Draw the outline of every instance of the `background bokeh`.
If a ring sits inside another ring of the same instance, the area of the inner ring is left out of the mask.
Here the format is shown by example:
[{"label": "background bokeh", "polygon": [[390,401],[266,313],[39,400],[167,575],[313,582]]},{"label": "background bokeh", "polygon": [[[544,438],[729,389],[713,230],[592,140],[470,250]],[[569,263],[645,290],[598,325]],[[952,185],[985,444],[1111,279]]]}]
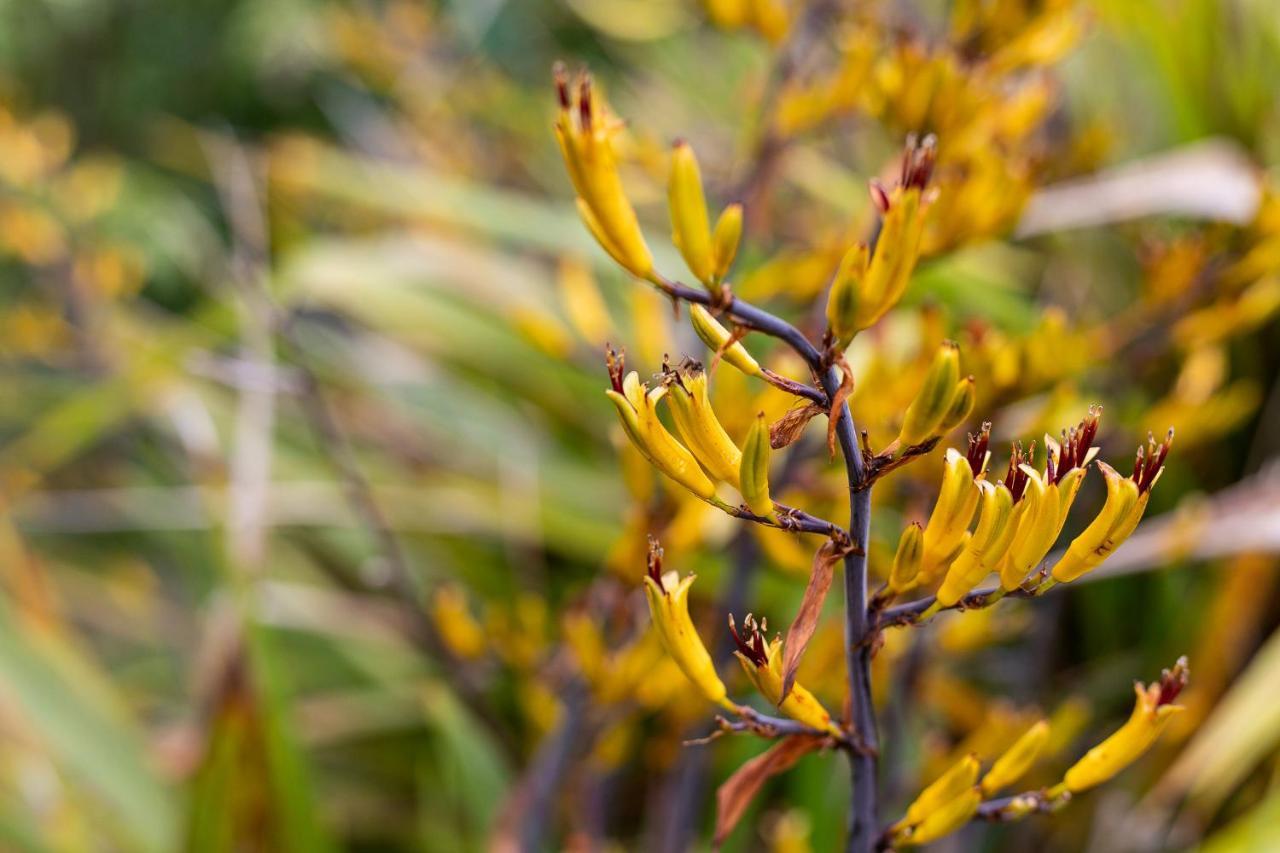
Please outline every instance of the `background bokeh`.
[{"label": "background bokeh", "polygon": [[[1177,428],[1175,450],[1142,528],[1095,581],[890,636],[878,657],[887,820],[957,752],[997,753],[1040,712],[1054,720],[1056,770],[1125,718],[1133,678],[1150,679],[1182,652],[1192,659],[1188,710],[1149,757],[1057,816],[965,831],[946,849],[1263,850],[1280,848],[1280,595],[1280,204],[1271,190],[1280,147],[1280,18],[1271,0],[1160,0],[847,3],[845,25],[793,30],[776,45],[750,29],[717,29],[695,0],[182,0],[2,0],[0,23],[0,848],[18,850],[245,850],[706,849],[718,783],[763,745],[743,736],[682,749],[681,740],[711,731],[711,715],[651,643],[636,596],[646,533],[661,534],[670,565],[699,573],[698,612],[709,644],[724,644],[724,610],[766,612],[783,626],[802,594],[810,555],[674,495],[629,457],[604,391],[603,344],[623,344],[642,375],[698,344],[662,299],[612,268],[579,222],[553,137],[552,62],[589,67],[627,124],[626,179],[662,266],[679,270],[664,211],[665,150],[679,136],[697,149],[713,202],[746,201],[749,225],[736,289],[802,322],[868,214],[867,180],[891,169],[908,130],[940,131],[940,203],[965,203],[964,227],[936,235],[901,309],[853,346],[855,416],[883,446],[939,339],[958,338],[1000,448],[1078,421],[1090,401],[1104,404],[1103,457],[1120,466],[1147,432]],[[725,849],[830,850],[843,838],[847,775],[839,756],[814,755],[768,786]],[[871,572],[881,572],[904,523],[927,516],[939,470],[936,457],[890,478],[875,499]],[[788,453],[789,502],[844,512],[817,425]],[[801,675],[835,709],[842,703],[837,618],[816,637]],[[729,430],[739,439],[757,407],[785,405],[722,369],[716,387]],[[860,56],[867,62],[847,99],[802,96]],[[984,77],[963,69],[1021,37],[1025,56]],[[1100,505],[1096,475],[1079,502]],[[785,124],[787,145],[760,144]]]}]

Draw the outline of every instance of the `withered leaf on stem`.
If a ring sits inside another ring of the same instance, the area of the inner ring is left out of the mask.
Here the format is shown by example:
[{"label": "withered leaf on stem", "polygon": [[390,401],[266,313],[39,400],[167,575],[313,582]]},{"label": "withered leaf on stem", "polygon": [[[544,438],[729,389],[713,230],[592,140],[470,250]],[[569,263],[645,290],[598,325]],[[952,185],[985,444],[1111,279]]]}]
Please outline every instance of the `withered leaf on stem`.
[{"label": "withered leaf on stem", "polygon": [[718,788],[717,795],[717,811],[714,841],[715,847],[721,845],[733,830],[754,797],[768,779],[790,768],[804,755],[821,747],[825,741],[824,737],[808,735],[791,735],[778,743],[765,752],[745,763]]},{"label": "withered leaf on stem", "polygon": [[808,422],[818,415],[825,413],[825,409],[812,402],[806,405],[788,410],[785,414],[770,426],[770,447],[775,450],[787,447],[797,439]]},{"label": "withered leaf on stem", "polygon": [[831,400],[831,405],[828,415],[827,443],[830,456],[834,459],[835,453],[836,430],[838,421],[845,403],[854,390],[854,383],[853,372],[843,355],[837,355],[834,362],[841,374],[841,383]]},{"label": "withered leaf on stem", "polygon": [[779,703],[788,696],[793,686],[801,659],[816,629],[826,597],[832,582],[834,567],[848,551],[848,546],[833,539],[824,543],[815,554],[810,577],[799,609],[787,632],[783,645],[782,690]]}]

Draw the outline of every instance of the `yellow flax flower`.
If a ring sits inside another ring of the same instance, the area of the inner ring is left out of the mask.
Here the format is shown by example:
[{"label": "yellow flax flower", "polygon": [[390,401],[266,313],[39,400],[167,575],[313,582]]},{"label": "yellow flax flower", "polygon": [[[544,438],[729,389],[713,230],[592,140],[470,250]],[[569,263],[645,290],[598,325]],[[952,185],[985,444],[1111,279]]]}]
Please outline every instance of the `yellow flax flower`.
[{"label": "yellow flax flower", "polygon": [[987,773],[983,776],[980,787],[983,794],[987,797],[1016,782],[1029,770],[1041,753],[1048,740],[1050,729],[1048,720],[1040,720],[1033,725],[1008,749],[995,762]]},{"label": "yellow flax flower", "polygon": [[969,537],[968,528],[978,507],[980,490],[977,484],[984,476],[989,458],[988,450],[990,425],[985,423],[977,435],[969,434],[967,453],[963,454],[954,449],[947,449],[943,479],[938,499],[925,527],[921,567],[916,585],[929,584],[942,575],[964,547]]},{"label": "yellow flax flower", "polygon": [[634,371],[622,376],[625,368],[622,356],[610,350],[608,356],[610,378],[613,387],[605,392],[617,407],[625,431],[632,442],[657,469],[704,500],[715,501],[715,485],[706,475],[692,454],[672,436],[658,418],[656,406],[668,389],[662,385],[650,391]]},{"label": "yellow flax flower", "polygon": [[555,76],[560,112],[554,129],[577,197],[578,209],[587,227],[606,252],[623,267],[639,278],[648,278],[653,271],[653,259],[642,233],[634,210],[624,190],[618,170],[613,141],[621,126],[607,111],[603,103],[593,96],[590,77],[584,74],[577,81],[576,92],[572,92],[569,79],[563,67],[557,66]]},{"label": "yellow flax flower", "polygon": [[1139,758],[1155,741],[1173,715],[1183,710],[1182,706],[1172,704],[1188,681],[1189,671],[1186,658],[1182,656],[1172,669],[1163,671],[1160,681],[1147,686],[1135,682],[1136,703],[1129,719],[1122,727],[1101,743],[1093,748],[1066,772],[1063,782],[1049,793],[1051,797],[1066,791],[1078,793],[1108,780]]},{"label": "yellow flax flower", "polygon": [[881,230],[875,248],[862,275],[858,277],[861,283],[854,326],[859,330],[871,327],[902,298],[918,259],[926,215],[934,195],[926,189],[932,174],[936,153],[936,140],[930,135],[919,145],[913,137],[909,137],[899,184],[891,192],[874,182],[871,189],[873,200],[882,214]]},{"label": "yellow flax flower", "polygon": [[1145,448],[1139,446],[1133,476],[1126,478],[1104,463],[1098,463],[1107,482],[1107,495],[1103,508],[1088,527],[1070,545],[1066,553],[1052,569],[1051,582],[1071,582],[1100,565],[1135,529],[1145,511],[1152,489],[1163,471],[1163,465],[1171,445],[1173,434],[1171,429],[1159,446],[1152,437]]},{"label": "yellow flax flower", "polygon": [[968,820],[976,810],[981,798],[975,786],[981,766],[976,754],[971,753],[963,758],[922,791],[920,795],[910,804],[903,818],[894,825],[892,832],[895,841],[916,844],[931,841],[950,833]]},{"label": "yellow flax flower", "polygon": [[903,843],[915,845],[930,843],[954,832],[967,823],[977,811],[981,803],[981,793],[976,789],[970,788],[928,815],[906,835]]},{"label": "yellow flax flower", "polygon": [[1004,482],[993,484],[984,480],[977,483],[981,491],[979,517],[976,528],[961,552],[949,569],[937,594],[937,605],[943,607],[953,606],[982,580],[994,567],[998,559],[1005,553],[1014,532],[1012,521],[1014,507],[1013,494]]},{"label": "yellow flax flower", "polygon": [[1063,432],[1063,444],[1058,443],[1046,435],[1046,461],[1043,475],[1027,467],[1022,473],[1027,477],[1025,491],[1017,509],[1017,529],[1010,547],[999,567],[1002,588],[1008,592],[1017,588],[1048,553],[1060,534],[1089,465],[1098,450],[1091,446],[1097,432],[1101,408],[1094,406],[1076,428]]},{"label": "yellow flax flower", "polygon": [[717,480],[739,487],[739,471],[742,455],[716,416],[709,400],[707,376],[700,362],[685,358],[677,370],[664,370],[664,383],[669,391],[666,396],[677,431],[698,462],[709,475]]},{"label": "yellow flax flower", "polygon": [[837,737],[843,737],[841,730],[833,721],[829,713],[807,689],[798,683],[794,684],[786,699],[779,703],[782,692],[782,641],[779,636],[769,643],[763,637],[767,626],[748,615],[744,621],[744,631],[740,635],[731,614],[729,620],[730,630],[737,647],[736,655],[748,677],[763,696],[786,716],[816,730],[828,732]]},{"label": "yellow flax flower", "polygon": [[688,592],[696,576],[690,574],[681,580],[676,571],[662,572],[662,550],[651,538],[647,574],[644,580],[645,592],[654,626],[667,653],[690,681],[707,700],[735,713],[738,707],[727,698],[727,691],[717,673],[713,660],[703,644],[690,617],[688,607]]}]

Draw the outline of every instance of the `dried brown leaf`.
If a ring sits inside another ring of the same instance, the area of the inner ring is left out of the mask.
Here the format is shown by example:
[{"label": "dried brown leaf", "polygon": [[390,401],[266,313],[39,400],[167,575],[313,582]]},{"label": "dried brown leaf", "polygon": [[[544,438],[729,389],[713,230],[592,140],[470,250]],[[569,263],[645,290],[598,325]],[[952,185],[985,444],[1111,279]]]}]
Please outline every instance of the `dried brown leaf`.
[{"label": "dried brown leaf", "polygon": [[818,415],[826,413],[824,409],[816,404],[811,403],[807,405],[789,410],[770,426],[770,447],[776,450],[788,446],[797,439],[808,422]]},{"label": "dried brown leaf", "polygon": [[736,826],[752,800],[767,780],[791,767],[804,755],[821,747],[824,741],[822,737],[807,735],[792,735],[781,741],[762,754],[745,763],[721,785],[717,792],[717,813],[714,840],[715,846],[721,845]]},{"label": "dried brown leaf", "polygon": [[832,398],[828,418],[827,443],[830,456],[834,459],[835,453],[836,428],[845,403],[854,390],[854,381],[852,369],[842,355],[838,355],[834,362],[840,371],[842,377],[841,384]]},{"label": "dried brown leaf", "polygon": [[799,609],[787,632],[783,646],[782,690],[779,702],[785,699],[791,691],[801,659],[816,629],[828,591],[831,585],[835,566],[849,550],[834,540],[827,540],[815,554],[810,577]]}]

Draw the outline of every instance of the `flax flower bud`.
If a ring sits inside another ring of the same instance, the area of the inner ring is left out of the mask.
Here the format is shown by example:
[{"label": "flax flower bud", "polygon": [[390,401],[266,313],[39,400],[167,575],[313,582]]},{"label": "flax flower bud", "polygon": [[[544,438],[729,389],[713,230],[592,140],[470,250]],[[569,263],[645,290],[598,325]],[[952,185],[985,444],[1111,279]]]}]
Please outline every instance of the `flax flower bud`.
[{"label": "flax flower bud", "polygon": [[727,698],[726,688],[717,674],[713,660],[703,644],[691,620],[688,609],[688,591],[696,576],[690,575],[680,579],[676,571],[662,572],[662,549],[650,538],[648,572],[644,580],[645,592],[654,626],[667,653],[707,700],[734,712],[737,706]]},{"label": "flax flower bud", "polygon": [[[708,348],[715,352],[720,351],[730,339],[730,333],[723,325],[719,323],[705,307],[697,304],[692,304],[689,308],[691,323],[695,332]],[[740,342],[736,341],[723,350],[722,359],[748,376],[762,376],[763,372],[760,366]]]},{"label": "flax flower bud", "polygon": [[988,456],[989,424],[984,424],[983,430],[977,436],[969,435],[969,453],[963,455],[953,449],[947,450],[943,480],[938,499],[924,531],[923,551],[919,583],[926,584],[935,581],[959,554],[968,540],[968,529],[978,505],[980,492],[977,482],[984,475]]},{"label": "flax flower bud", "polygon": [[936,430],[936,434],[944,435],[962,424],[971,414],[976,402],[976,384],[974,376],[970,375],[959,381],[952,399],[951,407],[943,416],[941,421]]},{"label": "flax flower bud", "polygon": [[896,594],[904,592],[914,587],[920,569],[923,552],[924,529],[917,521],[906,527],[901,535],[893,561],[888,583],[890,590]]},{"label": "flax flower bud", "polygon": [[726,206],[716,223],[712,238],[712,247],[714,263],[713,274],[715,280],[720,281],[727,276],[737,253],[743,229],[743,209],[741,204],[735,203]]},{"label": "flax flower bud", "polygon": [[685,141],[679,141],[674,145],[668,189],[669,208],[673,232],[673,241],[681,253],[690,271],[701,282],[711,282],[715,271],[710,228],[699,166],[691,148]]},{"label": "flax flower bud", "polygon": [[981,490],[979,520],[971,537],[959,556],[951,566],[937,594],[937,604],[946,607],[953,606],[988,574],[1007,547],[1014,531],[1011,522],[1013,514],[1013,496],[1004,483],[993,484],[983,481],[978,484]]},{"label": "flax flower bud", "polygon": [[1173,715],[1183,710],[1182,706],[1172,704],[1187,682],[1189,673],[1186,657],[1179,659],[1172,669],[1163,671],[1160,681],[1144,687],[1141,683],[1135,683],[1136,701],[1129,720],[1117,731],[1090,751],[1066,772],[1063,783],[1058,787],[1076,794],[1108,780],[1139,758],[1157,738]]},{"label": "flax flower bud", "polygon": [[609,351],[609,371],[613,387],[606,392],[618,410],[623,427],[631,441],[657,469],[701,498],[709,501],[715,499],[715,487],[689,451],[672,436],[658,418],[656,404],[668,392],[664,386],[649,390],[633,370],[623,378],[624,364],[622,357]]},{"label": "flax flower bud", "polygon": [[902,446],[907,447],[920,444],[935,434],[944,417],[950,413],[957,396],[961,391],[959,372],[959,348],[953,341],[945,341],[939,349],[926,375],[923,385],[906,412],[898,440]]},{"label": "flax flower bud", "polygon": [[708,395],[707,377],[700,363],[691,359],[685,359],[677,371],[667,371],[664,381],[668,389],[667,398],[678,434],[702,467],[711,477],[738,487],[739,470],[742,454],[726,432],[712,409]]},{"label": "flax flower bud", "polygon": [[782,667],[782,641],[780,636],[768,644],[764,638],[765,623],[758,624],[750,614],[744,621],[744,632],[740,635],[731,614],[729,620],[730,630],[737,647],[736,655],[748,677],[763,696],[786,716],[814,729],[842,737],[843,733],[833,722],[829,713],[808,690],[798,683],[794,684],[784,700],[779,704],[783,686]]},{"label": "flax flower bud", "polygon": [[770,516],[775,512],[769,489],[769,467],[771,456],[771,447],[768,426],[762,411],[753,422],[746,438],[741,456],[739,486],[741,494],[752,511],[761,516]]},{"label": "flax flower bud", "polygon": [[996,761],[981,781],[981,790],[984,796],[992,796],[1002,789],[1017,782],[1030,768],[1039,756],[1048,740],[1049,732],[1049,724],[1047,720],[1040,720],[1030,728],[1007,750]]},{"label": "flax flower bud", "polygon": [[936,813],[958,797],[973,789],[979,775],[980,765],[977,754],[968,754],[927,787],[921,793],[909,806],[904,817],[898,825],[905,828],[918,825],[932,814]]},{"label": "flax flower bud", "polygon": [[1158,445],[1151,438],[1145,448],[1139,447],[1134,473],[1131,478],[1126,478],[1104,463],[1098,463],[1107,481],[1107,496],[1103,508],[1093,521],[1070,545],[1067,552],[1051,571],[1054,582],[1071,582],[1100,565],[1135,529],[1145,510],[1153,487],[1161,475],[1173,435],[1171,430],[1162,444]]},{"label": "flax flower bud", "polygon": [[928,815],[912,829],[905,839],[905,843],[916,845],[930,843],[954,832],[967,823],[977,811],[981,803],[981,793],[976,789],[970,788]]},{"label": "flax flower bud", "polygon": [[579,80],[576,93],[571,94],[569,80],[562,67],[557,67],[555,74],[560,113],[555,126],[556,136],[576,193],[579,212],[591,233],[610,256],[635,276],[646,279],[653,271],[653,259],[644,239],[635,213],[622,185],[613,148],[613,139],[620,126],[607,112],[602,103],[593,97],[590,78],[584,74]]},{"label": "flax flower bud", "polygon": [[857,324],[860,295],[859,290],[868,262],[868,248],[860,243],[848,250],[843,257],[830,286],[826,308],[828,326],[835,338],[837,346],[842,349],[848,346],[859,329]]},{"label": "flax flower bud", "polygon": [[899,301],[914,270],[919,254],[926,213],[933,198],[925,189],[931,176],[936,154],[936,140],[931,136],[918,146],[914,136],[909,138],[899,185],[890,192],[876,184],[872,185],[872,197],[882,213],[881,231],[864,277],[858,308],[857,328],[864,329],[874,324]]}]

